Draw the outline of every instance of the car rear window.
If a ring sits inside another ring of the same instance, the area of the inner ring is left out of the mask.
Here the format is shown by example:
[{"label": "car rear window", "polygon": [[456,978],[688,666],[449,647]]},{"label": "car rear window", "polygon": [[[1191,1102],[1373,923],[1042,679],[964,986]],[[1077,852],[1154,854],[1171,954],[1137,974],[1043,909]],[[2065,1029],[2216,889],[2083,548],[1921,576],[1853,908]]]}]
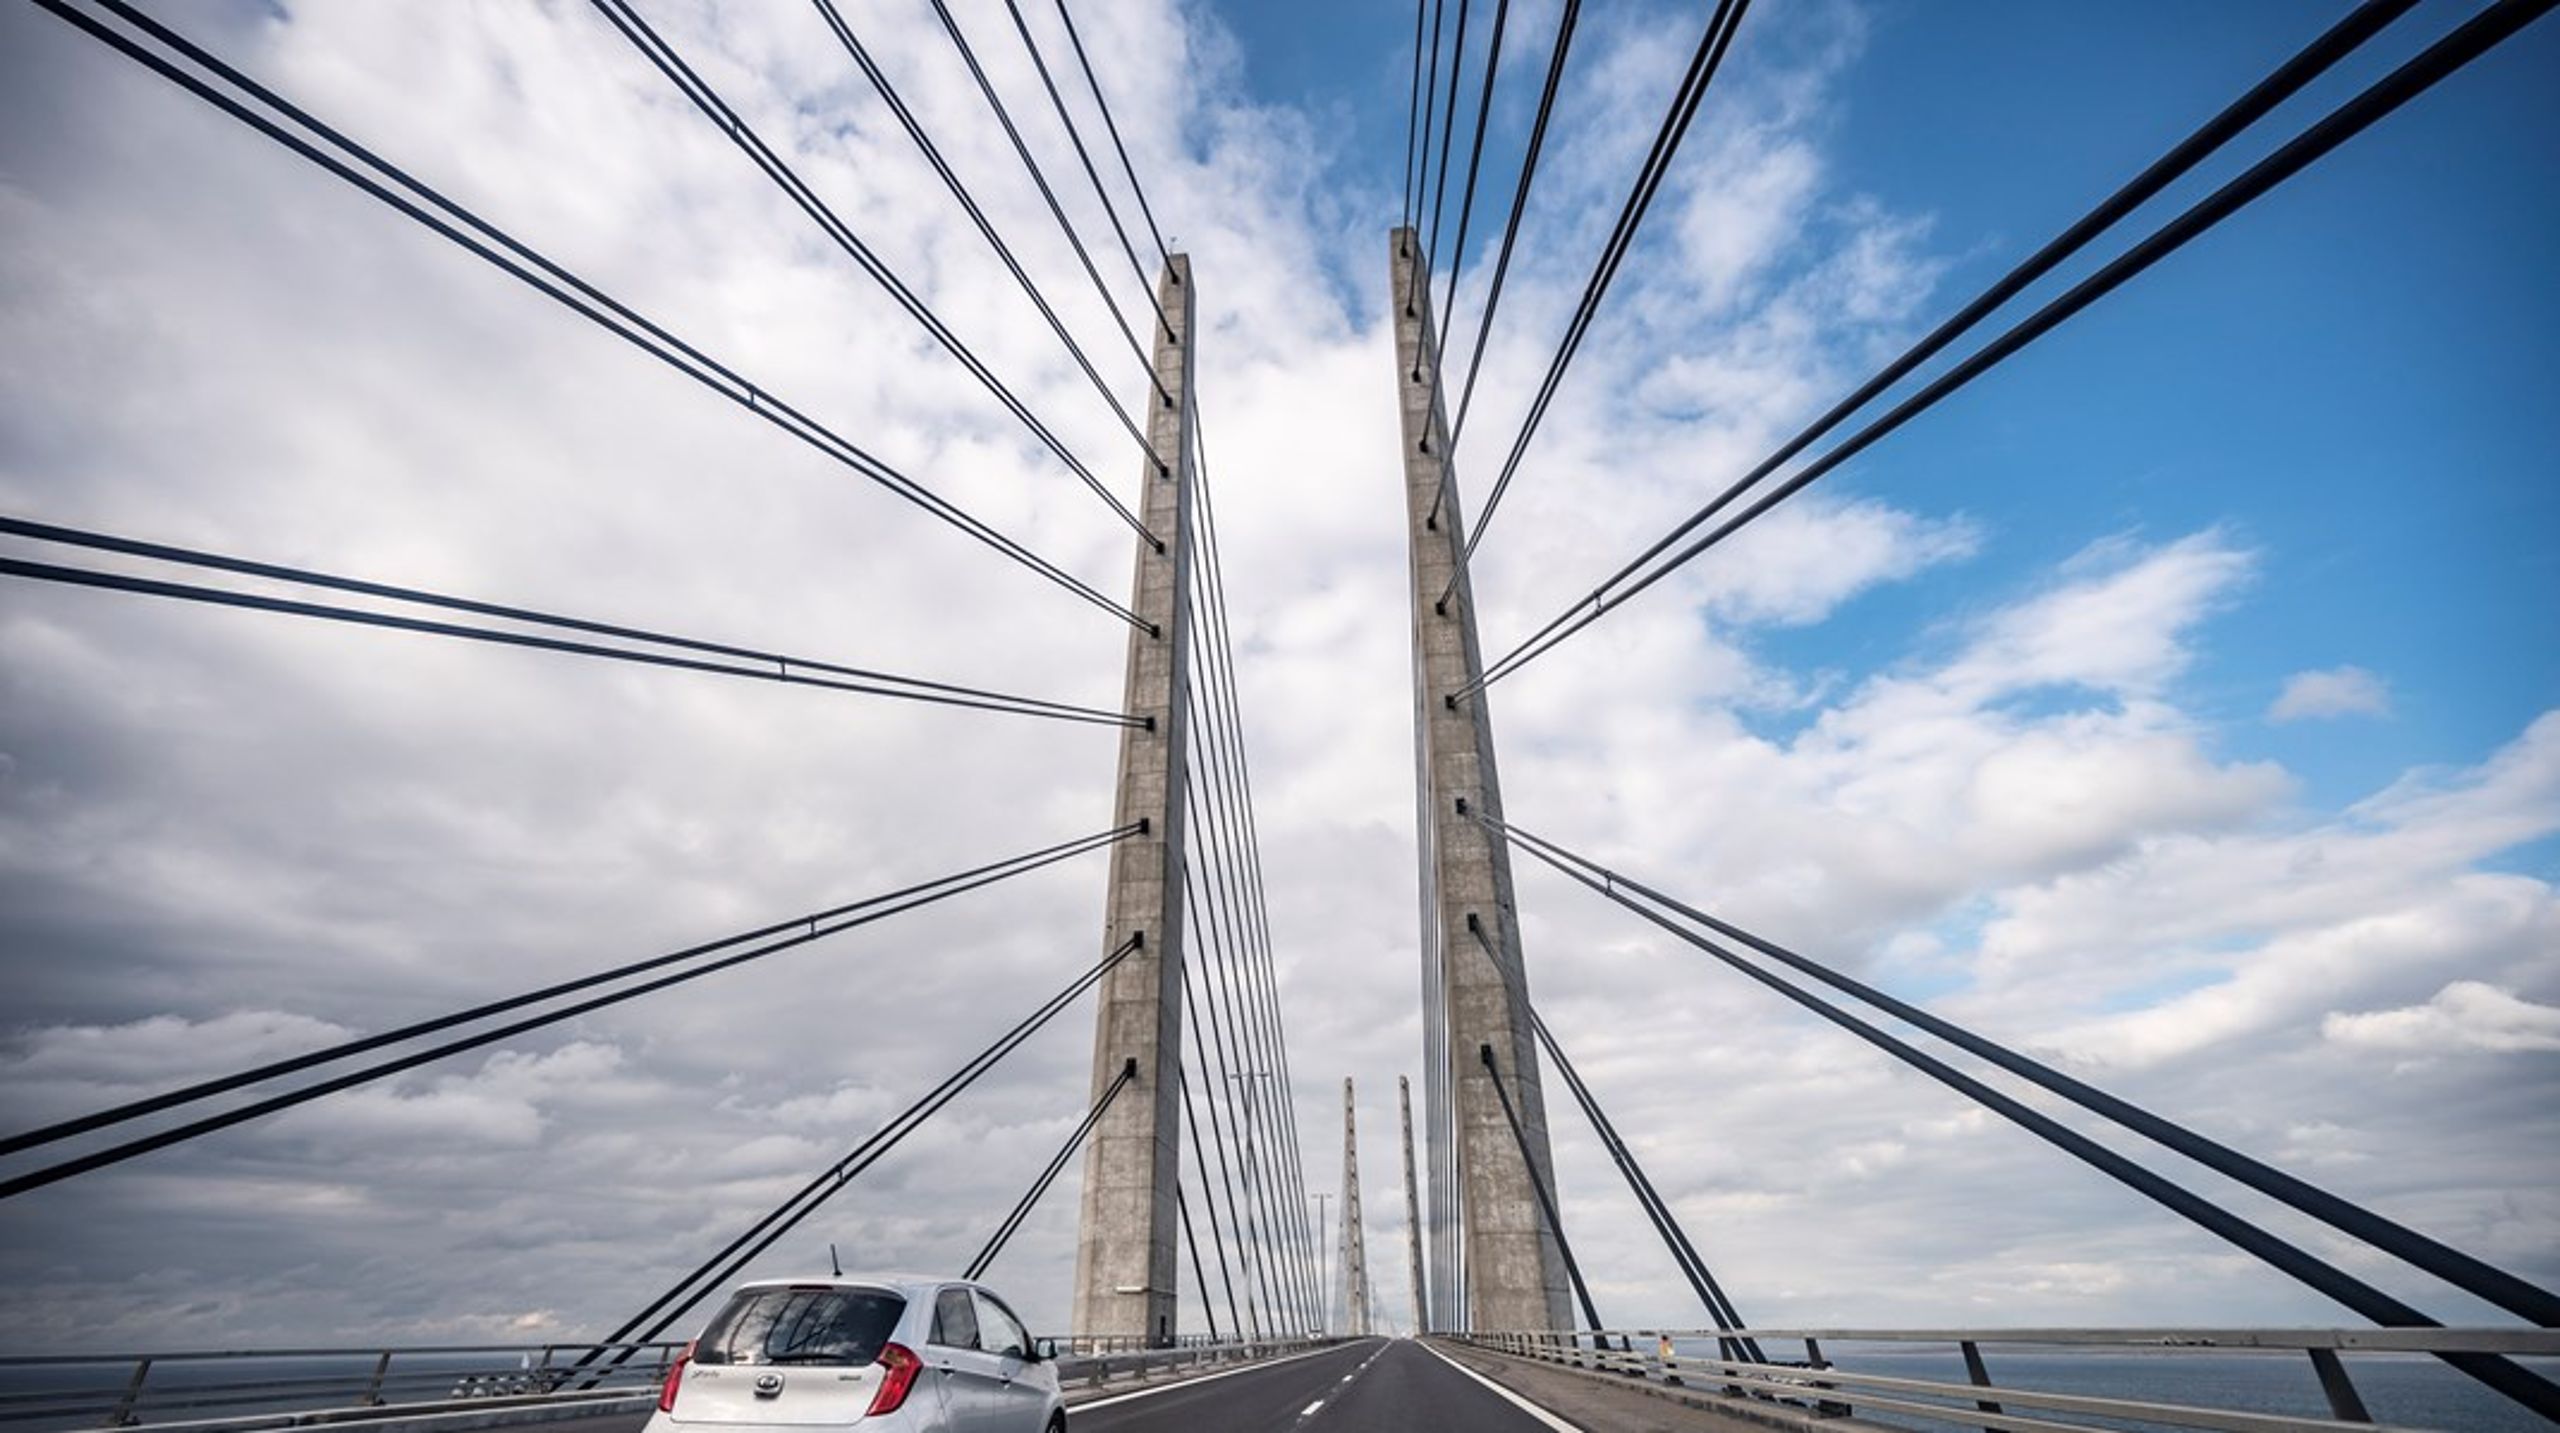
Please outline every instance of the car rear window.
[{"label": "car rear window", "polygon": [[901,1296],[885,1291],[795,1287],[744,1290],[735,1295],[696,1343],[693,1358],[702,1364],[756,1364],[791,1363],[866,1364],[874,1361],[895,1327],[906,1302]]}]

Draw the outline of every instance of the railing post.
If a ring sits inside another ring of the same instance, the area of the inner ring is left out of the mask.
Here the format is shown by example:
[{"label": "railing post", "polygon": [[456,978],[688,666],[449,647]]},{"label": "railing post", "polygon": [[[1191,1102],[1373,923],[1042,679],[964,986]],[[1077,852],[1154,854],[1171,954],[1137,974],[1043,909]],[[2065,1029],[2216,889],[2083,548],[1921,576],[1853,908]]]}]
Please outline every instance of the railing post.
[{"label": "railing post", "polygon": [[376,1361],[366,1390],[360,1401],[362,1405],[368,1407],[381,1406],[383,1402],[382,1392],[393,1353],[386,1349],[380,1353]]},{"label": "railing post", "polygon": [[110,1414],[105,1426],[116,1429],[139,1423],[135,1410],[145,1380],[152,1365],[152,1359],[146,1356],[137,1360],[134,1370],[117,1404]]},{"label": "railing post", "polygon": [[[1979,1388],[1989,1388],[1991,1384],[1986,1365],[1980,1354],[1978,1346],[1973,1340],[1960,1341],[1960,1349],[1969,1382]],[[1995,1400],[1977,1399],[1977,1411],[1998,1415],[2003,1412],[2001,1404]],[[1984,1433],[1997,1433],[1997,1430],[1986,1429]]]},{"label": "railing post", "polygon": [[2307,1351],[2316,1371],[2322,1388],[2336,1419],[2346,1422],[2370,1423],[2372,1419],[2337,1353],[2331,1349],[2314,1347]]}]

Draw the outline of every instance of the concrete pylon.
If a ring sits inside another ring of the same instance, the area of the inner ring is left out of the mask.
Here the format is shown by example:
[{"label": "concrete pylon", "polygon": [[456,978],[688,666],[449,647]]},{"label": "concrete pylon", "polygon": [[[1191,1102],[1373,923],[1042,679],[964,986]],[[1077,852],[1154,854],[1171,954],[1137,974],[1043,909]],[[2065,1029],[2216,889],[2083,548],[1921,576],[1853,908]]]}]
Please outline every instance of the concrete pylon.
[{"label": "concrete pylon", "polygon": [[1178,1125],[1182,1047],[1183,891],[1190,521],[1193,472],[1190,458],[1192,293],[1187,255],[1174,255],[1159,282],[1159,301],[1172,326],[1158,331],[1153,366],[1167,398],[1149,394],[1151,452],[1137,514],[1162,547],[1139,538],[1131,608],[1151,629],[1131,631],[1123,709],[1151,723],[1122,730],[1115,826],[1145,821],[1145,831],[1112,846],[1103,949],[1140,942],[1100,983],[1092,1072],[1095,1101],[1133,1058],[1140,1076],[1091,1131],[1086,1149],[1072,1330],[1076,1335],[1120,1336],[1169,1345],[1176,1329]]},{"label": "concrete pylon", "polygon": [[1358,1168],[1353,1079],[1344,1078],[1344,1125],[1342,1261],[1346,1316],[1344,1333],[1353,1337],[1365,1337],[1372,1331]]},{"label": "concrete pylon", "polygon": [[[1502,807],[1485,693],[1454,701],[1451,695],[1481,676],[1482,662],[1470,587],[1461,579],[1444,605],[1439,599],[1458,573],[1465,531],[1450,471],[1428,268],[1413,230],[1397,229],[1391,237],[1391,299],[1395,321],[1405,483],[1410,528],[1419,720],[1430,829],[1423,833],[1437,900],[1438,980],[1446,1038],[1441,1044],[1457,1163],[1466,1329],[1489,1332],[1572,1328],[1569,1286],[1560,1248],[1544,1221],[1532,1180],[1553,1181],[1536,1046],[1526,1011],[1512,996],[1527,991],[1507,850],[1465,813],[1500,816]],[[1526,1135],[1528,1165],[1493,1089],[1503,1079]],[[1488,1044],[1497,1053],[1499,1075],[1487,1072],[1477,1051]]]},{"label": "concrete pylon", "polygon": [[1404,1195],[1408,1222],[1409,1271],[1414,1307],[1414,1329],[1417,1334],[1430,1330],[1427,1287],[1425,1281],[1421,1216],[1417,1182],[1409,1079],[1399,1075],[1398,1084]]}]

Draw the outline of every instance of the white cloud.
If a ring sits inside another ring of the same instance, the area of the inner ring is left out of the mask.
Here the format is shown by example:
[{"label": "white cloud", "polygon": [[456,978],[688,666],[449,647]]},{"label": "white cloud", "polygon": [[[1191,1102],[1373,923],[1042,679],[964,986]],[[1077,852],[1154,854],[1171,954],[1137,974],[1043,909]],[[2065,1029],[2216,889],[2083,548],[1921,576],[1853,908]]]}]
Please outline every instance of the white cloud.
[{"label": "white cloud", "polygon": [[2432,1055],[2470,1051],[2509,1053],[2560,1051],[2560,1007],[2534,1003],[2480,981],[2455,981],[2422,1005],[2358,1013],[2332,1012],[2322,1022],[2323,1037],[2340,1044],[2381,1053]]},{"label": "white cloud", "polygon": [[[1515,817],[1844,965],[1876,955],[1994,1034],[2106,1067],[2128,1092],[2236,1139],[2338,1169],[2345,1188],[2499,1260],[2546,1263],[2559,1222],[2542,1067],[2493,1087],[2443,1061],[2368,1099],[2369,1045],[2472,981],[2543,1012],[2560,993],[2548,883],[2484,865],[2554,824],[2560,716],[2465,770],[2415,772],[2347,812],[2306,812],[2280,763],[2231,758],[2189,698],[2214,617],[2248,599],[2261,559],[2223,528],[2106,538],[2059,565],[1988,521],[1841,487],[1810,493],[1493,697]],[[19,1021],[0,1040],[9,1122],[20,1125],[781,918],[1108,824],[1110,736],[16,587],[0,616],[0,916]],[[1121,632],[83,43],[42,16],[6,15],[0,186],[0,505],[36,516],[1098,704],[1120,691]],[[915,914],[17,1203],[0,1329],[105,1347],[296,1337],[498,1339],[608,1328],[1098,956],[1098,859]],[[1395,201],[1328,165],[1326,124],[1236,100],[1240,55],[1199,9],[1138,0],[1078,10],[1155,203],[1201,275],[1203,397],[1309,1183],[1330,1188],[1340,1075],[1359,1078],[1380,1301],[1403,1304],[1387,1091],[1415,1065],[1408,629],[1381,231]],[[1551,1021],[1755,1318],[1915,1321],[1970,1307],[2101,1324],[2227,1310],[2288,1322],[2327,1316],[2100,1181],[1524,866],[1532,969]],[[590,14],[423,3],[199,17],[217,47],[1104,589],[1126,582],[1130,539]],[[1522,633],[1741,472],[1945,306],[1940,223],[1841,188],[1824,120],[1865,30],[1854,7],[1810,4],[1753,19],[1477,562],[1486,640]],[[666,4],[655,23],[1116,489],[1137,476],[1127,439],[807,11]],[[1649,12],[1592,17],[1493,339],[1461,475],[1477,498],[1551,351],[1684,56]],[[1080,1111],[1091,1013],[1072,1009],[758,1266],[809,1267],[826,1245],[908,1267],[963,1260]],[[1120,390],[1135,366],[947,46],[907,8],[850,6],[909,100]],[[1557,1121],[1567,1219],[1617,1318],[1684,1317],[1676,1286],[1593,1140]],[[1793,630],[1988,554],[2025,575],[1943,629],[1874,628],[1846,670],[1802,671],[1775,656]],[[1043,1328],[1063,1324],[1076,1194],[1069,1173],[998,1270]],[[973,26],[1053,178],[1079,174],[1002,24]],[[2543,1028],[2455,1001],[2472,1031]]]},{"label": "white cloud", "polygon": [[2267,720],[2278,722],[2356,715],[2389,715],[2390,707],[2389,692],[2380,678],[2359,667],[2345,666],[2333,669],[2298,672],[2288,678],[2282,691],[2267,713]]}]

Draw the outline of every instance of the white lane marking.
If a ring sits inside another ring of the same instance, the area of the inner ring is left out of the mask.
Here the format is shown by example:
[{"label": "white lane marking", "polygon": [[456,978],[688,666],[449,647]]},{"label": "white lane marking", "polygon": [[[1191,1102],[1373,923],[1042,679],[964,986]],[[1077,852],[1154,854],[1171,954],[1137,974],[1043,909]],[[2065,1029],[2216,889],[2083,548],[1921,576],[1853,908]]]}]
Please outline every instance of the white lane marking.
[{"label": "white lane marking", "polygon": [[1423,1348],[1448,1365],[1491,1391],[1557,1433],[1586,1433],[1579,1426],[1566,1421],[1503,1386],[1450,1358],[1426,1342],[1415,1340]]},{"label": "white lane marking", "polygon": [[1341,1346],[1336,1345],[1282,1358],[1246,1364],[1235,1368],[1103,1398],[1067,1404],[1070,1414],[1086,1410],[1110,1406],[1179,1389],[1188,1388],[1248,1372],[1272,1368],[1338,1351]]},{"label": "white lane marking", "polygon": [[[1363,1373],[1383,1355],[1392,1345],[1392,1341],[1382,1341],[1375,1350],[1339,1382],[1337,1386],[1348,1385]],[[1301,1412],[1291,1425],[1291,1433],[1304,1428],[1325,1405],[1325,1400],[1319,1399]]]}]

